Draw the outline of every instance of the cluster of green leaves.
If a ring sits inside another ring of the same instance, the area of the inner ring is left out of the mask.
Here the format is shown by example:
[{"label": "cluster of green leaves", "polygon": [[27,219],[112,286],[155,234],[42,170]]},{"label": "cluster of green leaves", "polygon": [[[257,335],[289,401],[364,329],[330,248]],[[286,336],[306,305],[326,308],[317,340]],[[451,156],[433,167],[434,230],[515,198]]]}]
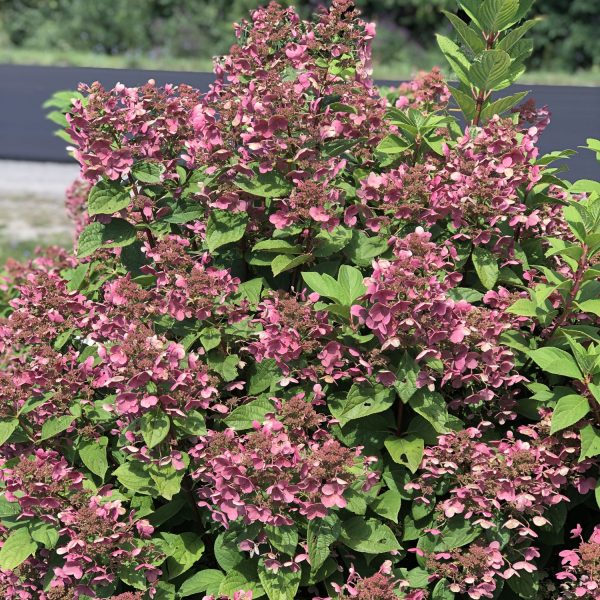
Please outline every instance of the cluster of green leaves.
[{"label": "cluster of green leaves", "polygon": [[459,80],[460,86],[451,90],[455,99],[468,120],[477,125],[481,120],[486,121],[493,115],[505,112],[520,102],[527,93],[522,92],[493,101],[492,93],[508,87],[525,71],[524,60],[530,56],[533,48],[532,40],[523,38],[533,26],[536,20],[529,20],[516,27],[512,27],[521,21],[531,7],[533,0],[485,0],[481,2],[474,0],[460,1],[461,7],[471,19],[469,24],[452,12],[444,12],[456,32],[459,44],[442,35],[437,36],[439,46]]},{"label": "cluster of green leaves", "polygon": [[[549,379],[548,383],[533,382],[528,387],[533,392],[532,401],[524,410],[529,411],[542,404],[553,408],[551,431],[556,432],[572,426],[591,414],[595,423],[600,424],[600,334],[593,322],[600,314],[600,289],[598,261],[600,254],[600,183],[592,180],[580,180],[570,185],[570,193],[576,196],[584,195],[576,200],[571,199],[562,210],[574,241],[551,237],[545,239],[549,246],[544,257],[558,259],[558,268],[552,268],[546,264],[536,266],[543,271],[546,281],[529,290],[529,298],[518,299],[509,309],[511,313],[533,319],[550,330],[535,346],[526,347],[518,336],[514,336],[510,343],[527,357],[526,365],[533,361]],[[582,442],[580,460],[600,455],[600,431],[589,423],[581,430]],[[600,161],[600,141],[590,137],[585,148],[596,152]],[[575,382],[576,388],[558,384],[565,376]],[[573,324],[573,319],[578,317],[578,322]]]}]

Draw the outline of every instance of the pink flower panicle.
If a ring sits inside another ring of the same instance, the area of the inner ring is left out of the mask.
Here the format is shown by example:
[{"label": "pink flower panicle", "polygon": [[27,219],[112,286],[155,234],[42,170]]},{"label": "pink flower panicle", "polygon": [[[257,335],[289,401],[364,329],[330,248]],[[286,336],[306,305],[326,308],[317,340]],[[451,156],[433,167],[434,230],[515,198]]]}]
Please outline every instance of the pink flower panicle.
[{"label": "pink flower panicle", "polygon": [[[208,432],[190,452],[196,466],[191,476],[200,482],[200,505],[209,507],[215,520],[226,526],[231,522],[241,518],[246,525],[255,522],[276,526],[291,525],[297,519],[311,520],[324,517],[331,509],[345,507],[347,503],[344,492],[362,477],[364,489],[368,489],[376,479],[376,475],[366,469],[371,459],[361,457],[359,449],[354,451],[343,446],[321,427],[321,419],[301,396],[290,400],[261,424],[255,422],[253,431],[244,434],[228,429],[222,432]],[[357,475],[355,466],[364,466]]]},{"label": "pink flower panicle", "polygon": [[580,543],[577,548],[564,550],[560,552],[562,570],[556,574],[556,578],[559,582],[559,590],[558,600],[572,600],[576,599],[591,600],[598,600],[600,596],[600,527],[595,527],[588,540],[581,537],[582,530],[579,525],[571,531],[573,539],[579,537]]},{"label": "pink flower panicle", "polygon": [[451,95],[441,71],[438,67],[434,67],[431,71],[420,71],[411,81],[403,83],[397,88],[393,90],[393,94],[398,96],[394,103],[395,107],[402,109],[412,108],[420,110],[426,113],[440,111],[446,108],[450,100]]}]

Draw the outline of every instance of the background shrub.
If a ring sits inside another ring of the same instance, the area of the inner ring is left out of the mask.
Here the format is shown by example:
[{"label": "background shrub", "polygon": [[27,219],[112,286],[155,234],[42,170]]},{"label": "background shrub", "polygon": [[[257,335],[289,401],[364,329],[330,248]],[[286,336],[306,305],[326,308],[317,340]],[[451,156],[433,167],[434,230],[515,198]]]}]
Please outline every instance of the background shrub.
[{"label": "background shrub", "polygon": [[[255,0],[235,0],[227,3],[217,0],[121,0],[109,3],[89,0],[1,0],[0,5],[0,19],[6,36],[14,46],[41,50],[84,51],[113,54],[207,58],[227,52],[230,45],[230,24],[242,18],[261,3]],[[379,32],[374,49],[376,63],[384,65],[398,63],[428,65],[438,60],[433,41],[435,32],[449,33],[450,29],[440,9],[455,11],[457,7],[455,0],[438,0],[427,2],[416,0],[359,0],[357,4],[367,19],[377,21]],[[531,33],[535,49],[529,65],[534,68],[564,70],[585,69],[599,65],[600,47],[595,31],[600,27],[600,17],[595,0],[538,0],[533,12],[543,20]],[[297,3],[300,13],[305,17],[320,4],[313,0],[303,0]]]}]

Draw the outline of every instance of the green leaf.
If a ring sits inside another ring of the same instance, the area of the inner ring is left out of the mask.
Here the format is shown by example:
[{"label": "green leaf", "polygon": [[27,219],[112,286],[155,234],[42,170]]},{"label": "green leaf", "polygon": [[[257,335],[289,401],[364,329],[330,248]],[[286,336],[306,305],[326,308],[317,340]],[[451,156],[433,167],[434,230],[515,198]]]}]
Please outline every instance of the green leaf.
[{"label": "green leaf", "polygon": [[569,189],[570,193],[591,193],[595,192],[600,193],[600,182],[592,180],[585,179],[581,179],[572,184]]},{"label": "green leaf", "polygon": [[514,23],[518,22],[525,17],[525,16],[530,10],[533,4],[534,0],[520,0],[519,7],[517,13],[514,17]]},{"label": "green leaf", "polygon": [[521,600],[536,600],[540,597],[538,596],[539,582],[536,573],[531,573],[521,570],[518,577],[510,577],[507,581],[508,585],[511,589]]},{"label": "green leaf", "polygon": [[81,263],[77,268],[73,269],[69,275],[69,282],[67,287],[69,291],[75,291],[80,290],[82,285],[86,278],[90,265],[89,263]]},{"label": "green leaf", "polygon": [[222,596],[232,597],[234,592],[243,590],[246,591],[251,591],[253,600],[264,595],[263,587],[258,583],[257,578],[256,568],[252,562],[248,561],[244,561],[237,564],[236,567],[228,571],[225,577],[221,582],[218,594]]},{"label": "green leaf", "polygon": [[586,312],[600,317],[600,300],[585,300],[582,302],[576,302],[577,306],[582,312]]},{"label": "green leaf", "polygon": [[270,265],[274,276],[276,276],[283,272],[287,271],[307,262],[312,259],[312,255],[308,254],[304,254],[294,257],[286,255],[280,255],[274,258]]},{"label": "green leaf", "polygon": [[256,252],[260,251],[265,252],[271,252],[279,254],[302,254],[302,247],[297,244],[293,244],[285,240],[277,239],[272,239],[270,240],[264,240],[259,242],[252,248],[252,252]]},{"label": "green leaf", "polygon": [[202,205],[189,207],[184,205],[182,206],[178,206],[171,214],[164,217],[164,222],[175,224],[185,224],[194,221],[204,221],[206,214],[206,208]]},{"label": "green leaf", "polygon": [[10,502],[4,497],[4,491],[0,497],[0,519],[8,517],[12,517],[17,516],[21,514],[21,508],[19,503],[16,498],[14,502]]},{"label": "green leaf", "polygon": [[487,33],[496,33],[502,31],[515,22],[514,20],[519,10],[519,0],[484,0],[478,11],[478,18],[483,30]]},{"label": "green leaf", "polygon": [[455,516],[448,520],[442,529],[442,534],[437,540],[436,550],[441,551],[454,549],[462,547],[470,543],[476,539],[481,535],[481,528],[472,524],[461,516]]},{"label": "green leaf", "polygon": [[385,442],[385,446],[394,462],[408,467],[411,472],[415,473],[419,467],[423,456],[424,448],[424,442],[422,438],[409,434],[401,438],[388,438]]},{"label": "green leaf", "polygon": [[[46,116],[47,119],[56,124],[62,129],[66,129],[69,125],[67,121],[66,117],[64,113],[60,111],[50,111]],[[59,133],[64,133],[63,131]],[[54,133],[57,134],[57,132]]]},{"label": "green leaf", "polygon": [[470,64],[466,57],[457,45],[448,38],[439,34],[436,34],[438,45],[448,61],[452,69],[462,83],[466,86],[470,86],[469,74]]},{"label": "green leaf", "polygon": [[159,493],[168,500],[171,500],[181,489],[181,481],[185,472],[185,469],[178,471],[170,464],[162,466],[152,465],[149,472],[152,479]]},{"label": "green leaf", "polygon": [[571,394],[561,397],[558,401],[555,407],[552,415],[551,428],[550,433],[553,434],[574,424],[587,415],[590,410],[588,400],[583,396],[575,394]]},{"label": "green leaf", "polygon": [[230,530],[219,534],[215,540],[213,551],[218,564],[227,574],[236,566],[243,561],[243,556],[238,548],[236,539],[237,535],[234,531]]},{"label": "green leaf", "polygon": [[600,455],[600,433],[592,425],[586,425],[580,430],[581,442],[581,451],[579,461],[580,462],[587,458],[591,458]]},{"label": "green leaf", "polygon": [[272,384],[278,381],[281,377],[281,372],[276,362],[272,359],[267,359],[260,362],[256,362],[252,363],[249,370],[250,374],[248,392],[249,395],[255,395],[271,388]]},{"label": "green leaf", "polygon": [[220,585],[225,576],[224,573],[216,569],[205,569],[193,575],[182,584],[178,592],[178,598],[184,598],[196,594],[200,594],[205,592],[209,595],[213,595],[218,593]]},{"label": "green leaf", "polygon": [[465,22],[453,13],[445,10],[440,11],[446,16],[464,43],[475,53],[479,52],[485,49],[486,45],[483,36],[479,35]]},{"label": "green leaf", "polygon": [[479,9],[481,5],[481,0],[458,0],[459,4],[478,28],[482,30],[482,25],[478,19],[478,15]]},{"label": "green leaf", "polygon": [[510,56],[505,52],[501,50],[486,50],[471,64],[469,71],[469,77],[473,84],[480,90],[491,91],[507,77],[511,63]]},{"label": "green leaf", "polygon": [[176,597],[175,586],[171,584],[164,581],[159,581],[156,585],[156,592],[152,600],[176,600],[177,596]]},{"label": "green leaf", "polygon": [[138,570],[132,569],[128,563],[124,561],[121,565],[118,571],[118,578],[125,583],[125,584],[138,590],[145,590],[147,586],[147,580],[142,570]]},{"label": "green leaf", "polygon": [[398,515],[401,507],[402,497],[401,493],[395,490],[387,490],[373,501],[370,506],[376,513],[396,523],[398,522]]},{"label": "green leaf", "polygon": [[481,282],[485,288],[489,290],[493,288],[498,279],[499,272],[497,260],[491,252],[482,246],[477,246],[473,248],[472,259],[475,270]]},{"label": "green leaf", "polygon": [[213,327],[205,327],[198,336],[203,347],[207,352],[213,349],[218,347],[221,341],[221,334],[219,330]]},{"label": "green leaf", "polygon": [[28,398],[25,402],[17,412],[17,416],[30,413],[38,407],[47,402],[52,395],[52,393],[40,399],[33,397]]},{"label": "green leaf", "polygon": [[516,300],[513,304],[506,309],[507,313],[513,314],[521,316],[526,316],[535,317],[538,313],[539,309],[536,302],[523,298],[521,298]]},{"label": "green leaf", "polygon": [[409,404],[414,411],[428,421],[437,433],[442,434],[448,432],[447,422],[449,417],[446,401],[442,395],[436,392],[431,392],[425,389],[421,389],[409,400]]},{"label": "green leaf", "polygon": [[455,594],[449,589],[449,582],[445,579],[440,579],[437,583],[432,591],[431,600],[452,600],[455,598]]},{"label": "green leaf", "polygon": [[156,540],[157,544],[168,557],[167,562],[168,574],[168,578],[172,579],[180,575],[192,567],[196,561],[198,561],[204,552],[205,547],[203,541],[197,534],[190,532],[180,534],[176,534],[165,532],[160,533],[161,540]]},{"label": "green leaf", "polygon": [[22,527],[12,532],[5,541],[3,545],[0,549],[0,568],[11,571],[15,569],[20,565],[28,558],[35,553],[38,544],[33,540],[27,527]]},{"label": "green leaf", "polygon": [[77,248],[77,254],[78,258],[83,258],[89,256],[102,247],[103,238],[103,234],[105,226],[98,222],[93,222],[86,227],[81,233],[78,239]]},{"label": "green leaf", "polygon": [[145,161],[135,165],[132,169],[132,174],[135,179],[143,183],[154,184],[161,182],[161,177],[165,170],[164,164],[153,162]]},{"label": "green leaf", "polygon": [[467,120],[471,120],[475,114],[476,106],[476,100],[470,95],[457,88],[451,87],[449,85],[449,89],[454,99]]},{"label": "green leaf", "polygon": [[104,226],[102,237],[102,248],[114,248],[127,246],[136,241],[137,237],[135,227],[123,219],[113,218],[109,223]]},{"label": "green leaf", "polygon": [[163,441],[168,435],[170,427],[170,419],[160,408],[156,408],[143,414],[140,420],[140,427],[143,438],[148,448],[153,448]]},{"label": "green leaf", "polygon": [[132,492],[147,493],[152,493],[154,485],[151,477],[144,464],[137,462],[128,462],[118,467],[113,473],[121,485],[128,490]]},{"label": "green leaf", "polygon": [[355,514],[362,515],[366,514],[367,508],[367,502],[365,496],[365,494],[358,492],[351,487],[343,494],[347,502],[345,509]]},{"label": "green leaf", "polygon": [[393,405],[394,399],[394,392],[390,389],[378,384],[372,387],[367,385],[358,386],[354,384],[346,396],[340,395],[331,395],[328,401],[328,406],[332,414],[340,423],[342,427],[351,421],[360,418],[385,411]]},{"label": "green leaf", "polygon": [[86,440],[79,443],[78,450],[80,458],[85,466],[94,474],[103,479],[108,469],[107,450],[108,438],[103,436],[92,441]]},{"label": "green leaf", "polygon": [[131,202],[131,197],[127,189],[118,182],[101,180],[90,191],[87,202],[88,214],[91,216],[99,214],[111,215],[128,207]]},{"label": "green leaf", "polygon": [[55,350],[59,350],[63,348],[71,338],[73,334],[73,330],[66,330],[57,336],[54,342],[53,347]]},{"label": "green leaf", "polygon": [[350,105],[338,102],[333,102],[327,105],[330,111],[335,112],[357,114],[356,108]]},{"label": "green leaf", "polygon": [[416,383],[417,377],[420,371],[420,367],[412,357],[405,351],[402,356],[395,374],[396,375],[396,379],[394,383],[394,388],[403,402],[408,402],[412,396],[416,393],[417,389]]},{"label": "green leaf", "polygon": [[352,238],[352,231],[341,226],[339,226],[330,231],[322,230],[315,236],[313,254],[317,257],[328,257],[342,250],[348,245]]},{"label": "green leaf", "polygon": [[48,549],[54,548],[59,539],[59,532],[56,527],[46,522],[40,520],[36,520],[29,523],[29,531],[32,539],[39,544]]},{"label": "green leaf", "polygon": [[361,271],[354,267],[347,265],[342,265],[339,270],[337,279],[340,289],[343,293],[342,299],[342,304],[349,306],[357,299],[366,293],[366,287],[363,283],[364,277],[361,272]]},{"label": "green leaf", "polygon": [[484,294],[477,290],[469,288],[461,287],[456,287],[448,290],[447,295],[456,301],[463,300],[470,303],[476,303],[481,301],[484,295]]},{"label": "green leaf", "polygon": [[321,296],[332,299],[341,304],[344,293],[339,283],[334,278],[327,274],[321,274],[314,272],[303,272],[302,277],[307,285]]},{"label": "green leaf", "polygon": [[445,139],[443,135],[428,135],[423,138],[423,140],[427,145],[427,146],[437,154],[443,156]]},{"label": "green leaf", "polygon": [[500,115],[513,107],[521,101],[529,92],[519,92],[511,96],[507,96],[485,105],[481,113],[481,119],[485,122],[492,118],[495,114]]},{"label": "green leaf", "polygon": [[78,250],[77,254],[78,258],[83,258],[92,254],[97,250],[101,248],[108,248],[123,247],[133,243],[136,239],[136,231],[133,225],[122,219],[113,218],[108,224],[104,224],[97,222],[92,223],[85,228],[80,235],[78,242]]},{"label": "green leaf", "polygon": [[357,138],[343,139],[345,138],[334,139],[327,141],[322,144],[322,155],[327,158],[338,156],[350,150],[357,145],[365,142],[366,138],[361,137]]},{"label": "green leaf", "polygon": [[213,352],[209,355],[208,360],[210,367],[222,377],[227,382],[232,381],[238,376],[238,366],[240,361],[239,356],[232,354],[226,356]]},{"label": "green leaf", "polygon": [[582,374],[574,358],[567,352],[558,348],[552,347],[546,347],[530,351],[529,356],[535,363],[545,371],[549,373],[580,380],[582,379]]},{"label": "green leaf", "polygon": [[260,302],[261,294],[264,284],[264,278],[258,277],[241,283],[238,287],[238,293],[249,302],[252,306],[256,306]]},{"label": "green leaf", "polygon": [[600,403],[600,385],[592,382],[590,381],[588,384],[588,388],[591,393],[595,399],[597,403]]},{"label": "green leaf", "polygon": [[18,427],[19,423],[18,419],[10,417],[4,417],[0,419],[0,445],[4,444],[8,440],[12,434],[16,429]]},{"label": "green leaf", "polygon": [[195,436],[204,435],[207,431],[204,417],[202,413],[197,410],[189,410],[183,417],[175,414],[171,415],[171,420],[176,430],[186,435]]},{"label": "green leaf", "polygon": [[288,526],[274,526],[266,525],[265,530],[269,543],[277,550],[292,557],[295,556],[295,551],[298,544],[298,531],[296,525]]},{"label": "green leaf", "polygon": [[388,246],[387,237],[378,237],[380,236],[369,237],[362,232],[354,230],[352,241],[345,248],[344,252],[351,262],[359,266],[371,267],[372,259],[388,250]]},{"label": "green leaf", "polygon": [[74,415],[65,415],[67,416],[56,417],[52,417],[43,423],[41,431],[41,441],[46,440],[51,438],[68,429],[71,425],[74,419]]},{"label": "green leaf", "polygon": [[240,240],[245,234],[248,218],[247,213],[235,213],[223,210],[214,210],[209,217],[206,230],[206,241],[209,251],[212,252],[223,246]]},{"label": "green leaf", "polygon": [[340,540],[350,549],[368,554],[377,554],[389,552],[400,549],[400,545],[393,532],[389,527],[374,519],[364,519],[363,517],[357,516],[343,523],[340,536]]},{"label": "green leaf", "polygon": [[375,152],[392,155],[401,153],[408,149],[410,145],[406,140],[395,134],[389,134],[381,140],[381,142],[375,147]]},{"label": "green leaf", "polygon": [[164,504],[157,509],[150,513],[147,517],[149,521],[153,526],[158,528],[181,511],[186,505],[188,501],[184,495],[179,495],[174,497],[171,501]]},{"label": "green leaf", "polygon": [[280,569],[276,571],[267,569],[259,566],[258,574],[261,584],[270,600],[294,600],[300,584],[301,573],[299,570],[294,572],[287,569]]},{"label": "green leaf", "polygon": [[324,563],[330,555],[330,548],[331,544],[338,540],[341,531],[341,527],[339,517],[333,513],[329,513],[326,517],[309,521],[307,532],[307,539],[308,551],[311,567],[311,573],[316,573]]},{"label": "green leaf", "polygon": [[537,24],[538,19],[532,19],[527,21],[520,26],[514,29],[507,34],[497,43],[496,47],[507,52],[527,33],[527,31]]},{"label": "green leaf", "polygon": [[259,398],[246,404],[236,407],[224,420],[225,424],[237,431],[241,431],[251,429],[255,421],[262,424],[267,413],[274,411],[274,406],[267,398]]},{"label": "green leaf", "polygon": [[282,198],[288,196],[292,189],[292,185],[281,175],[275,171],[268,171],[270,172],[256,174],[253,178],[241,177],[234,181],[235,185],[246,192],[256,196],[268,198]]}]

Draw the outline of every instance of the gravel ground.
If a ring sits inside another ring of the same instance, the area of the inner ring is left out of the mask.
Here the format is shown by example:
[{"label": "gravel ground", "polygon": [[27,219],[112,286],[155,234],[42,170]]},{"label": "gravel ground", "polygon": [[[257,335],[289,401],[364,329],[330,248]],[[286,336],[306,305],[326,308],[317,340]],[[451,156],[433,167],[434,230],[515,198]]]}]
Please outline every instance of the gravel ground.
[{"label": "gravel ground", "polygon": [[43,163],[1,160],[0,165],[0,233],[4,246],[16,246],[20,244],[28,244],[69,243],[71,236],[71,226],[64,209],[64,198],[65,190],[78,174],[78,166],[73,164]]}]

